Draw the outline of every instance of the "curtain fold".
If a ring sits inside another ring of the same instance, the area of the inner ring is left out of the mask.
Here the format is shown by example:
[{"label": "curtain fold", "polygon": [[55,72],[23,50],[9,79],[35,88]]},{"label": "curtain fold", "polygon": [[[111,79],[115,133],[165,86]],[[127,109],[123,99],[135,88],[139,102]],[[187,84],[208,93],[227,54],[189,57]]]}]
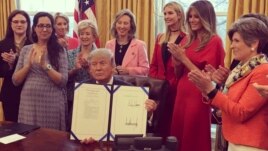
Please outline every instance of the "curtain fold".
[{"label": "curtain fold", "polygon": [[[11,11],[13,11],[16,7],[16,5],[15,0],[0,0],[0,19],[1,23],[0,30],[0,40],[2,40],[4,38],[7,26],[7,23],[8,17]],[[0,78],[0,92],[1,90],[2,82],[3,82],[2,78]]]},{"label": "curtain fold", "polygon": [[[228,12],[227,19],[227,32],[228,30],[234,21],[235,21],[241,16],[248,13],[256,13],[263,14],[267,16],[268,14],[268,1],[266,0],[229,0]],[[226,51],[225,64],[228,68],[233,58],[232,52],[230,49],[230,41],[227,35],[226,40],[226,44],[225,49]]]},{"label": "curtain fold", "polygon": [[0,0],[0,18],[1,22],[0,31],[0,39],[3,39],[4,36],[6,31],[5,32],[7,25],[7,20],[10,13],[12,11],[16,8],[16,5],[15,0]]},{"label": "curtain fold", "polygon": [[[16,7],[16,5],[15,0],[0,0],[0,19],[1,23],[0,30],[0,40],[2,40],[4,38],[7,26],[7,23],[8,17],[11,11],[13,11]],[[3,121],[4,119],[3,111],[2,107],[2,103],[0,101],[0,121]],[[3,80],[4,79],[0,78],[0,92],[1,90],[2,84]]]},{"label": "curtain fold", "polygon": [[136,33],[136,37],[141,40],[145,41],[147,45],[147,47],[149,59],[151,58],[154,45],[155,35],[155,31],[154,14],[153,16],[154,10],[154,0],[95,0],[96,8],[96,16],[98,25],[100,44],[101,47],[104,47],[106,42],[111,39],[112,39],[112,37],[110,33],[111,25],[114,19],[116,14],[119,10],[124,9],[126,8],[131,10],[134,14],[136,18],[137,29]]}]

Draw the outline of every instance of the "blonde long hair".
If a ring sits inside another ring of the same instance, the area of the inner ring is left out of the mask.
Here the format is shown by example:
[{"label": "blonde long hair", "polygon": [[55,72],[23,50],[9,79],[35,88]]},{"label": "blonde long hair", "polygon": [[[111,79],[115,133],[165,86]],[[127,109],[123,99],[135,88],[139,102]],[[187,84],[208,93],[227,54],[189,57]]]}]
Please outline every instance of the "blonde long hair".
[{"label": "blonde long hair", "polygon": [[[180,4],[174,1],[170,2],[166,4],[165,5],[163,8],[163,12],[166,7],[170,7],[174,9],[174,11],[178,14],[176,15],[181,15],[181,18],[177,21],[179,21],[179,30],[183,32],[187,31],[186,30],[185,25],[185,16],[183,8]],[[169,28],[166,25],[166,31],[161,38],[160,43],[167,42],[168,42],[171,32]]]}]

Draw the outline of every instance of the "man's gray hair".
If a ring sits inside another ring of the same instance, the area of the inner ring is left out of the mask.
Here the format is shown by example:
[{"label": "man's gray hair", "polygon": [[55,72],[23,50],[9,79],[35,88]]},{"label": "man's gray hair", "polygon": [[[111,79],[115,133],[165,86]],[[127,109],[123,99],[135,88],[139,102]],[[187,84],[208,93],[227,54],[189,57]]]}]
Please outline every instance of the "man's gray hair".
[{"label": "man's gray hair", "polygon": [[114,55],[113,54],[110,49],[104,48],[99,48],[94,50],[89,54],[88,61],[90,65],[92,58],[99,56],[108,58],[111,62],[111,64],[114,68],[116,66],[115,63]]}]

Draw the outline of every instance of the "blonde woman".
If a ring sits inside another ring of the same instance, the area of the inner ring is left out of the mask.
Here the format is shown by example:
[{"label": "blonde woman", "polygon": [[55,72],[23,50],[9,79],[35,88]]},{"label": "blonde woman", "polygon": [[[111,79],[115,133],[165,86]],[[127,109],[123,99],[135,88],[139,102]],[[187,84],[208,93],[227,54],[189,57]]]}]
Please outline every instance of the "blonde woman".
[{"label": "blonde woman", "polygon": [[135,38],[136,28],[135,17],[133,13],[129,10],[127,9],[123,9],[117,13],[114,21],[112,25],[111,32],[112,36],[116,39],[113,39],[107,42],[105,47],[111,50],[113,53],[115,57],[116,67],[115,74],[126,75],[140,75],[147,76],[148,74],[149,68],[149,64],[146,45],[144,42]]},{"label": "blonde woman", "polygon": [[55,25],[56,35],[58,38],[58,42],[67,50],[71,50],[76,49],[79,45],[78,39],[67,36],[67,34],[69,31],[69,20],[68,16],[67,16],[62,13],[58,12],[54,15]]},{"label": "blonde woman", "polygon": [[75,82],[82,82],[82,81],[90,79],[90,76],[88,72],[87,73],[88,67],[88,63],[87,59],[91,51],[95,50],[96,48],[95,41],[98,36],[98,33],[97,28],[94,23],[93,23],[89,20],[83,20],[78,23],[78,35],[80,43],[80,46],[76,49],[67,52],[68,54],[68,70],[69,70],[68,74],[69,76],[67,86],[67,91],[68,109],[68,113],[69,115],[68,120],[68,124],[67,129],[69,130],[70,128],[72,107],[73,105],[74,90],[74,86]]},{"label": "blonde woman", "polygon": [[171,43],[180,44],[181,40],[185,37],[185,17],[184,12],[182,7],[179,3],[175,2],[169,2],[164,6],[163,11],[164,15],[164,19],[166,26],[166,32],[158,34],[156,39],[154,51],[152,60],[150,65],[149,76],[158,79],[167,80],[170,84],[168,97],[164,105],[164,110],[161,115],[159,125],[155,129],[158,134],[164,137],[169,135],[172,116],[174,104],[176,93],[177,83],[178,81],[174,71],[174,65],[172,61],[171,53],[169,52],[167,47],[167,43]]},{"label": "blonde woman", "polygon": [[189,29],[189,36],[182,41],[182,47],[172,43],[168,43],[168,47],[173,56],[176,67],[177,73],[180,74],[179,81],[177,87],[177,93],[172,120],[171,130],[171,134],[177,137],[180,142],[180,151],[211,151],[210,124],[210,117],[211,111],[210,107],[202,103],[202,94],[188,78],[189,71],[196,70],[203,70],[206,64],[210,64],[216,68],[221,64],[223,67],[224,55],[224,51],[220,37],[216,33],[216,15],[212,4],[206,0],[200,0],[192,3],[189,8],[186,15],[186,22]]}]

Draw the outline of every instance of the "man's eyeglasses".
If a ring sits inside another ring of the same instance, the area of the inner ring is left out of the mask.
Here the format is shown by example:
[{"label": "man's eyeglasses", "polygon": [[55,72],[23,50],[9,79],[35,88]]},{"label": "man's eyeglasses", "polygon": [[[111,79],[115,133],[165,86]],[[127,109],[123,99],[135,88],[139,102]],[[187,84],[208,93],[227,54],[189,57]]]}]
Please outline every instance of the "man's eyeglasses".
[{"label": "man's eyeglasses", "polygon": [[46,28],[47,29],[51,29],[53,27],[49,24],[39,24],[38,23],[37,28],[42,29]]},{"label": "man's eyeglasses", "polygon": [[24,20],[13,20],[12,23],[16,24],[21,23],[22,24],[26,24],[28,22]]}]

